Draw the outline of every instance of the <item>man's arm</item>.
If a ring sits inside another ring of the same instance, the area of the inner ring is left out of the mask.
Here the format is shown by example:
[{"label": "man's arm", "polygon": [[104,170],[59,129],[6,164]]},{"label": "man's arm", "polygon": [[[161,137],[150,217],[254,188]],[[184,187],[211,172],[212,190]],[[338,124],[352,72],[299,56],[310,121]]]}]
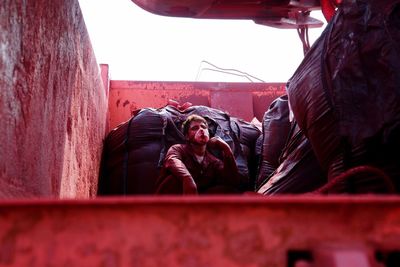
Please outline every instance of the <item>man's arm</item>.
[{"label": "man's arm", "polygon": [[219,137],[214,137],[209,140],[208,144],[207,144],[209,148],[221,151],[223,155],[223,166],[221,170],[220,169],[220,174],[225,182],[231,185],[236,186],[240,186],[242,182],[234,156],[232,151],[228,144]]},{"label": "man's arm", "polygon": [[164,161],[164,167],[172,173],[172,175],[181,181],[183,186],[183,194],[198,194],[197,190],[197,186],[192,176],[183,162],[182,158],[182,154],[184,153],[183,149],[180,145],[176,145],[171,147],[168,151]]}]

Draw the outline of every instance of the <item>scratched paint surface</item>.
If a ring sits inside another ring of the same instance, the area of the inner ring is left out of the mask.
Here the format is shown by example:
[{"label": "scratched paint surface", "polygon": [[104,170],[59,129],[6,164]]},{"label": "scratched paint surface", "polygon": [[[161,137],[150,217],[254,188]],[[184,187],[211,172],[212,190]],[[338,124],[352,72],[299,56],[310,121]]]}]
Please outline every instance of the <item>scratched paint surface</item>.
[{"label": "scratched paint surface", "polygon": [[363,245],[373,250],[380,249],[400,249],[400,199],[396,197],[269,197],[196,197],[189,198],[177,197],[100,199],[83,201],[25,201],[0,203],[0,266],[196,266],[267,266],[271,267],[286,266],[289,250],[311,250],[322,245],[333,245],[345,247]]},{"label": "scratched paint surface", "polygon": [[185,82],[157,82],[151,81],[145,82],[123,81],[111,81],[110,90],[109,107],[110,117],[109,121],[111,129],[130,118],[134,110],[146,107],[159,108],[165,106],[169,99],[174,99],[181,103],[190,102],[196,105],[204,105],[220,109],[234,116],[250,121],[253,117],[257,117],[261,121],[264,114],[273,100],[285,93],[285,85],[278,83],[227,83]]},{"label": "scratched paint surface", "polygon": [[101,80],[98,66],[91,45],[77,0],[54,1],[50,0],[33,0],[25,1],[3,0],[0,5],[0,155],[0,198],[43,197],[90,197],[95,195],[97,186],[98,169],[105,130],[107,103],[106,95]]}]

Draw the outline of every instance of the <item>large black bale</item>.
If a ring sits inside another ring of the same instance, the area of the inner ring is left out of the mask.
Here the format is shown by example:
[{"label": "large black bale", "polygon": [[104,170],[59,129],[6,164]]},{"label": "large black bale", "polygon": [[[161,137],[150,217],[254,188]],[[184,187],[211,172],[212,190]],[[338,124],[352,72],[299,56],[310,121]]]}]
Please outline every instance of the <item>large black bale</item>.
[{"label": "large black bale", "polygon": [[355,0],[353,1],[344,1],[334,17],[321,36],[313,46],[289,82],[287,90],[290,104],[295,118],[300,128],[308,139],[324,171],[328,173],[330,179],[355,166],[366,165],[378,167],[391,177],[399,191],[400,187],[400,137],[400,0]]},{"label": "large black bale", "polygon": [[308,193],[313,191],[324,185],[327,181],[326,175],[320,167],[316,157],[308,140],[295,121],[294,120],[290,122],[290,130],[288,134],[288,139],[279,156],[279,164],[270,176],[258,187],[257,192],[264,195],[283,194],[291,194]]},{"label": "large black bale", "polygon": [[290,130],[289,111],[288,98],[286,94],[273,101],[263,116],[262,131],[262,137],[261,160],[256,181],[256,188],[263,184],[272,174],[279,165],[280,164],[279,160],[288,138]]},{"label": "large black bale", "polygon": [[264,116],[263,123],[263,135],[262,158],[256,184],[257,192],[265,195],[278,194],[293,194],[311,192],[326,183],[326,176],[320,167],[309,141],[299,127],[294,119],[290,120],[290,109],[286,94],[273,101]]}]

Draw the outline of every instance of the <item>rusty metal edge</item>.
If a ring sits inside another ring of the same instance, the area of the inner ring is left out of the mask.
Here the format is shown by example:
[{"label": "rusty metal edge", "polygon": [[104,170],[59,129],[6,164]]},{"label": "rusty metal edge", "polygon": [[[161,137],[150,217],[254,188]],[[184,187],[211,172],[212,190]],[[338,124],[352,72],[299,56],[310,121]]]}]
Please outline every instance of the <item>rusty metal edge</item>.
[{"label": "rusty metal edge", "polygon": [[189,205],[208,205],[212,204],[239,205],[248,205],[253,207],[263,205],[270,208],[274,207],[278,207],[286,205],[294,206],[301,205],[323,206],[334,205],[391,205],[396,205],[400,208],[400,196],[367,195],[347,196],[342,195],[320,196],[302,195],[304,196],[285,195],[283,196],[140,196],[118,197],[101,197],[90,199],[73,199],[35,198],[12,200],[0,200],[0,208],[13,207],[42,206],[91,206],[95,207],[106,206],[119,206],[124,205],[128,206],[143,205],[176,205],[180,206]]},{"label": "rusty metal edge", "polygon": [[[130,89],[133,87],[136,89],[159,89],[163,87],[168,87],[169,90],[178,90],[182,90],[182,87],[186,87],[188,86],[193,89],[214,90],[225,90],[223,89],[232,90],[242,90],[246,91],[253,90],[259,90],[268,87],[283,87],[287,83],[275,82],[262,83],[260,82],[249,83],[241,82],[208,82],[176,81],[140,81],[118,80],[110,80],[110,89]],[[172,87],[176,87],[175,89]]]}]

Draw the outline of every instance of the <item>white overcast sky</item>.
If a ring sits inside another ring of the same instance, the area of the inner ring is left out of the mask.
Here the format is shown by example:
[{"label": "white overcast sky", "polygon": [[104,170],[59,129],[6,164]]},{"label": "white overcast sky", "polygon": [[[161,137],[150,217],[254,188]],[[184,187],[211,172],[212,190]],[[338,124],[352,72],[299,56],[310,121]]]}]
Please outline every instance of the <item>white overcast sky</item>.
[{"label": "white overcast sky", "polygon": [[[210,81],[247,82],[245,78],[204,70],[210,66],[201,62],[205,60],[222,68],[231,69],[237,69],[257,77],[267,82],[286,82],[292,75],[303,58],[302,45],[296,30],[284,30],[258,25],[249,20],[209,20],[165,17],[152,14],[135,5],[131,0],[79,0],[98,63],[108,64],[110,68],[110,75],[112,80],[163,81],[197,81]],[[312,44],[320,35],[323,29],[309,29],[310,41]],[[313,12],[312,16],[324,21],[322,15],[318,12]]]}]

